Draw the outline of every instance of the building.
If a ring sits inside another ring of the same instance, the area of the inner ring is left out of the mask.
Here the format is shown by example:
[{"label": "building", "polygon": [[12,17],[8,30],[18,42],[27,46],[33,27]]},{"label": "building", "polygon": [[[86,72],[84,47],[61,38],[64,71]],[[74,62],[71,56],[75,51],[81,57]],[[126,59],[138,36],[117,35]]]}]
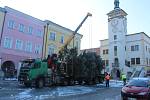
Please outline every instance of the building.
[{"label": "building", "polygon": [[121,73],[123,73],[127,74],[128,77],[132,74],[135,69],[140,68],[146,66],[150,66],[150,37],[143,32],[141,32],[133,34],[127,34],[127,17],[126,19],[127,13],[119,7],[119,0],[115,0],[114,3],[114,10],[110,11],[107,15],[108,15],[108,36],[109,38],[104,40],[100,40],[101,47],[100,45],[101,50],[100,54],[105,63],[105,71],[110,72],[113,78],[119,77]]},{"label": "building", "polygon": [[[5,74],[5,76],[12,76],[16,74],[16,70],[19,69],[20,64],[21,66],[21,61],[28,58],[44,58],[53,53],[57,53],[60,49],[72,35],[73,31],[48,20],[44,21],[41,20],[16,10],[9,7],[3,7],[5,8],[0,8],[0,65]],[[82,35],[78,34],[76,34],[75,38],[74,36],[74,41],[72,40],[68,47],[72,48],[73,46],[77,48],[79,53],[80,49],[80,46]]]},{"label": "building", "polygon": [[[4,23],[6,12],[4,8],[0,8],[0,47],[1,47],[1,43],[3,30]],[[3,77],[3,73],[1,69],[1,65],[2,61],[1,60],[2,60],[1,53],[1,48],[0,50],[0,78]]]},{"label": "building", "polygon": [[[44,55],[43,53],[44,57],[46,57],[54,53],[58,54],[59,50],[63,47],[68,40],[71,39],[72,35],[73,35],[73,31],[69,29],[55,23],[47,20],[45,21],[47,24],[45,30],[45,38]],[[77,33],[74,38],[75,39],[72,39],[68,46],[68,48],[73,48],[73,44],[77,49],[79,54],[80,48],[80,46],[82,35],[81,35]]]},{"label": "building", "polygon": [[94,52],[98,55],[100,55],[100,48],[99,47],[97,48],[92,48],[80,50],[81,52],[81,53],[85,51],[86,52]]},{"label": "building", "polygon": [[[20,63],[19,62],[24,59],[32,57],[33,58],[41,58],[42,56],[43,37],[44,35],[44,27],[45,23],[43,21],[28,15],[13,9],[8,7],[6,7],[4,8],[6,12],[5,14],[5,18],[2,31],[1,34],[1,43],[0,50],[1,62],[1,66],[3,70],[3,71],[13,70],[17,69]],[[10,71],[12,72],[14,71]]]}]

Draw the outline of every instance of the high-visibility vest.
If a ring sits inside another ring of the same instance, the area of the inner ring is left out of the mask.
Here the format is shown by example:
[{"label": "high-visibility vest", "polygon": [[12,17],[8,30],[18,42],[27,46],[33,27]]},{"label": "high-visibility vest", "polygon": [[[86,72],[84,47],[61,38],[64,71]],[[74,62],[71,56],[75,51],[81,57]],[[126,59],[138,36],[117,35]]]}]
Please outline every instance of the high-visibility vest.
[{"label": "high-visibility vest", "polygon": [[106,75],[105,79],[108,80],[110,80],[110,76],[108,75]]},{"label": "high-visibility vest", "polygon": [[123,74],[122,76],[122,80],[125,79],[126,79],[126,75]]}]

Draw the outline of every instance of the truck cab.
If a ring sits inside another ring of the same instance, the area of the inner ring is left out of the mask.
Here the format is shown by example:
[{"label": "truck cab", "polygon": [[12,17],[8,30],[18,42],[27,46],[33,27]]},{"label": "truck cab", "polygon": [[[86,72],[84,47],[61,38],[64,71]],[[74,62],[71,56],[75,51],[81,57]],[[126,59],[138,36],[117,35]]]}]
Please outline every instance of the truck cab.
[{"label": "truck cab", "polygon": [[21,66],[18,78],[18,81],[26,86],[30,86],[33,84],[31,83],[36,83],[36,86],[39,87],[40,87],[41,84],[43,87],[44,83],[44,77],[47,76],[48,71],[47,71],[48,69],[47,62],[43,60],[43,61],[40,59],[25,59],[27,60],[23,60]]}]

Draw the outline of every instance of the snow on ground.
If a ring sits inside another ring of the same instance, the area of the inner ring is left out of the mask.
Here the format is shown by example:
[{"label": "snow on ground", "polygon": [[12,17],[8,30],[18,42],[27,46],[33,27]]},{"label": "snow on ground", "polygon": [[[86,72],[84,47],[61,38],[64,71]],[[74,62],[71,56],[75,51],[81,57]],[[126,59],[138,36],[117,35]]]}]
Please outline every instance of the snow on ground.
[{"label": "snow on ground", "polygon": [[[109,82],[110,87],[123,87],[123,81],[117,80],[110,80],[110,84]],[[103,84],[97,84],[97,86],[104,86],[105,88],[105,82],[101,83]]]},{"label": "snow on ground", "polygon": [[123,87],[123,81],[115,80],[110,80],[110,87]]},{"label": "snow on ground", "polygon": [[17,78],[6,78],[3,80],[11,81],[9,80],[13,81],[17,81]]},{"label": "snow on ground", "polygon": [[15,100],[21,100],[33,98],[32,97],[30,93],[32,90],[33,89],[28,89],[20,93],[16,96],[15,95]]},{"label": "snow on ground", "polygon": [[56,87],[56,89],[52,90],[48,89],[50,90],[46,93],[48,94],[44,94],[42,93],[39,95],[35,95],[30,92],[34,89],[27,89],[24,91],[20,93],[14,97],[15,99],[16,100],[27,100],[25,99],[32,100],[34,97],[34,100],[43,100],[49,98],[54,98],[58,96],[68,96],[82,94],[93,92],[94,92],[97,90],[93,87],[80,86],[76,85],[78,86],[72,86],[60,87]]},{"label": "snow on ground", "polygon": [[[32,94],[34,93],[32,92],[37,90],[33,88],[31,89],[26,89],[22,92],[21,92],[18,94],[12,97],[16,98],[14,99],[17,100],[33,100],[34,97],[34,100],[42,100],[50,98],[54,98],[60,96],[68,96],[82,94],[90,93],[95,92],[99,89],[101,88],[105,88],[105,82],[102,84],[97,84],[95,88],[95,86],[81,86],[79,85],[73,86],[57,87],[53,89],[49,88],[45,91],[46,93],[46,94],[42,92],[40,93],[39,91],[39,94]],[[110,87],[123,87],[123,83],[122,81],[110,80]]]},{"label": "snow on ground", "polygon": [[67,96],[72,95],[83,94],[91,92],[95,92],[96,90],[94,88],[82,86],[74,86],[76,87],[71,86],[70,87],[64,88],[57,88],[58,96]]}]

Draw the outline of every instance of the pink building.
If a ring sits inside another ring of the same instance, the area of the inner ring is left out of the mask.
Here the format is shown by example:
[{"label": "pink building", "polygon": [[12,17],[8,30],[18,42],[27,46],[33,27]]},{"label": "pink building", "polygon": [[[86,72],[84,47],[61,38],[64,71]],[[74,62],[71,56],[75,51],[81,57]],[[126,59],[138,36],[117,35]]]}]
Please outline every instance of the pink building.
[{"label": "pink building", "polygon": [[41,58],[42,56],[43,39],[44,33],[44,23],[43,21],[28,15],[13,9],[8,7],[3,8],[6,10],[6,14],[4,22],[3,32],[1,33],[2,35],[0,51],[1,63],[2,69],[5,71],[9,69],[17,69],[19,65],[21,60],[31,57],[32,58]]}]

